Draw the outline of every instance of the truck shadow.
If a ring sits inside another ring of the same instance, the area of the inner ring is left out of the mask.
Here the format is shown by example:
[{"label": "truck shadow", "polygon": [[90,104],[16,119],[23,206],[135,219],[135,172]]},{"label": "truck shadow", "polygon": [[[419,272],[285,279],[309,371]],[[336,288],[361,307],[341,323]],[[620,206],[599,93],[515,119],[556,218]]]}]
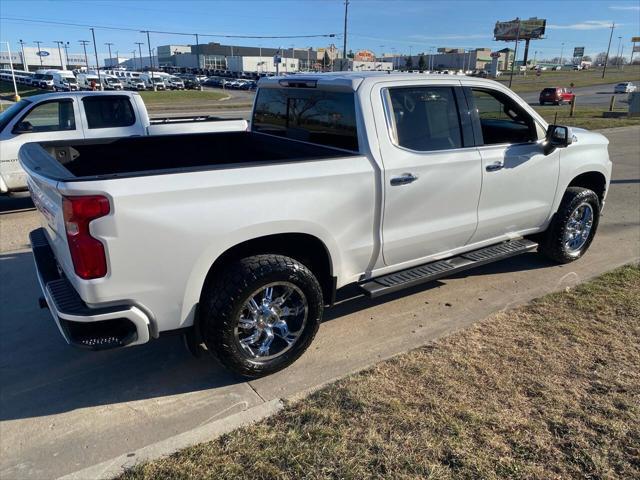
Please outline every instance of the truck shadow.
[{"label": "truck shadow", "polygon": [[84,351],[68,346],[62,338],[48,311],[37,308],[37,299],[41,295],[35,275],[31,252],[0,255],[0,302],[2,309],[0,316],[0,420],[11,420],[57,414],[81,408],[162,397],[217,388],[222,395],[227,387],[245,381],[230,373],[208,355],[200,359],[193,358],[184,347],[180,336],[170,336],[134,348],[101,352]]},{"label": "truck shadow", "polygon": [[[63,413],[83,408],[171,396],[178,394],[217,389],[221,395],[232,386],[245,381],[241,378],[230,373],[208,354],[196,360],[185,349],[180,336],[168,336],[134,348],[100,352],[90,352],[72,348],[64,342],[48,311],[37,308],[37,300],[40,295],[30,253],[12,253],[0,255],[0,270],[3,281],[0,291],[0,303],[3,307],[0,319],[0,420],[15,420]],[[325,311],[325,321],[330,321],[352,313],[439,286],[441,282],[436,281],[373,300],[363,297],[357,288],[351,287],[340,290],[337,305]],[[538,254],[526,254],[448,277],[455,278],[545,268],[552,265]]]}]

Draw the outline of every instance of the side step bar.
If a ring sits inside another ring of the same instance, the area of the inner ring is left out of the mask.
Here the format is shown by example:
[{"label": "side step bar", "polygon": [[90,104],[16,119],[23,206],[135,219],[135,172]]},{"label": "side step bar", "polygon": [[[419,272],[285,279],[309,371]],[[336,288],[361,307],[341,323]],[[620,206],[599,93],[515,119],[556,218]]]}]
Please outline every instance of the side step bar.
[{"label": "side step bar", "polygon": [[519,239],[501,243],[469,252],[443,260],[433,262],[422,265],[365,281],[359,285],[365,294],[372,298],[439,279],[469,269],[531,251],[537,248],[538,243],[525,239]]}]

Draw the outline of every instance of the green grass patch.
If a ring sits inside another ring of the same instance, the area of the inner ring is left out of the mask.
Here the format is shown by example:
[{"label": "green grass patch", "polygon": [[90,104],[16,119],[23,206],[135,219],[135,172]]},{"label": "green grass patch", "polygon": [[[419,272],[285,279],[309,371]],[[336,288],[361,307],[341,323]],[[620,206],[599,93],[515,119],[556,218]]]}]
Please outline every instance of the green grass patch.
[{"label": "green grass patch", "polygon": [[[515,92],[519,92],[541,91],[543,88],[556,86],[569,88],[572,83],[577,87],[581,87],[614,83],[629,81],[636,83],[640,83],[640,65],[635,65],[631,66],[625,66],[623,70],[608,67],[604,80],[602,77],[602,69],[575,71],[566,70],[564,71],[543,71],[539,77],[536,76],[534,71],[527,71],[525,76],[520,72],[514,72],[513,82],[511,87]],[[498,81],[508,86],[509,82],[509,74],[507,73],[498,78]]]},{"label": "green grass patch", "polygon": [[[545,107],[534,107],[543,117],[547,122],[573,126],[588,129],[599,129],[640,125],[640,117],[630,117],[624,116],[616,118],[603,118],[604,108],[581,107],[577,104],[574,116],[570,116],[570,105],[561,105],[563,106]],[[615,108],[614,111],[623,113],[629,110],[626,108]]]},{"label": "green grass patch", "polygon": [[202,102],[215,102],[228,97],[228,94],[222,92],[206,90],[207,91],[187,90],[180,91],[178,90],[170,91],[145,91],[139,92],[147,106],[170,104],[178,104],[186,106],[193,104],[199,104]]},{"label": "green grass patch", "polygon": [[628,265],[571,290],[546,296],[523,307],[497,314],[469,328],[333,384],[289,406],[272,418],[162,459],[133,468],[121,476],[121,480],[168,478],[175,479],[314,479],[329,478],[362,479],[397,478],[461,479],[640,478],[640,268]]},{"label": "green grass patch", "polygon": [[[0,81],[0,97],[4,100],[9,100],[13,101],[15,93],[13,84],[12,82]],[[17,84],[18,92],[21,97],[27,97],[38,94],[47,93],[45,90],[19,84]]]}]

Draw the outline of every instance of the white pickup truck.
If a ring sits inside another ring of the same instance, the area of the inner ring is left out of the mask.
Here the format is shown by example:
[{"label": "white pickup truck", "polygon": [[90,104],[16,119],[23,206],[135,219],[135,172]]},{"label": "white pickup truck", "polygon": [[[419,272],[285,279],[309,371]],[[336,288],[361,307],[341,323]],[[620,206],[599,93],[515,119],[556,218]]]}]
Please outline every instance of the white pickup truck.
[{"label": "white pickup truck", "polygon": [[282,369],[299,357],[312,341],[326,305],[332,305],[337,289],[354,284],[372,298],[535,249],[560,263],[576,260],[587,251],[595,234],[609,184],[611,169],[606,138],[597,133],[547,124],[527,103],[501,84],[484,79],[438,75],[355,73],[337,73],[261,79],[257,93],[250,131],[110,140],[27,144],[20,150],[20,160],[28,173],[31,194],[42,216],[43,227],[30,235],[44,300],[68,343],[85,348],[100,349],[142,344],[164,333],[183,333],[193,352],[203,342],[229,369],[251,378]]},{"label": "white pickup truck", "polygon": [[26,176],[18,162],[18,151],[23,144],[30,142],[72,140],[85,140],[112,137],[139,136],[169,134],[245,130],[249,125],[244,119],[224,120],[212,117],[182,117],[178,119],[164,119],[150,120],[142,98],[134,92],[68,92],[37,95],[19,101],[0,114],[0,193],[4,194],[27,189]]}]

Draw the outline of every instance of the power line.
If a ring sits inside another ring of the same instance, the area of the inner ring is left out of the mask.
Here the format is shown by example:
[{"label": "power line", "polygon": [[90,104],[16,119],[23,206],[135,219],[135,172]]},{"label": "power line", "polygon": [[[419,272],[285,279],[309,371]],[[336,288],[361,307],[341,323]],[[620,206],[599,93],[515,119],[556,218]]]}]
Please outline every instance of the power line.
[{"label": "power line", "polygon": [[[17,21],[21,22],[47,24],[69,26],[85,28],[90,28],[111,30],[140,32],[141,31],[158,34],[193,36],[194,32],[176,32],[156,30],[144,30],[141,28],[100,26],[85,24],[47,20],[29,19],[13,17],[0,17],[0,20]],[[246,35],[212,34],[210,33],[198,33],[199,36],[208,37],[233,38],[264,39],[275,39],[308,38],[336,37],[335,33],[325,34],[301,35]]]}]

